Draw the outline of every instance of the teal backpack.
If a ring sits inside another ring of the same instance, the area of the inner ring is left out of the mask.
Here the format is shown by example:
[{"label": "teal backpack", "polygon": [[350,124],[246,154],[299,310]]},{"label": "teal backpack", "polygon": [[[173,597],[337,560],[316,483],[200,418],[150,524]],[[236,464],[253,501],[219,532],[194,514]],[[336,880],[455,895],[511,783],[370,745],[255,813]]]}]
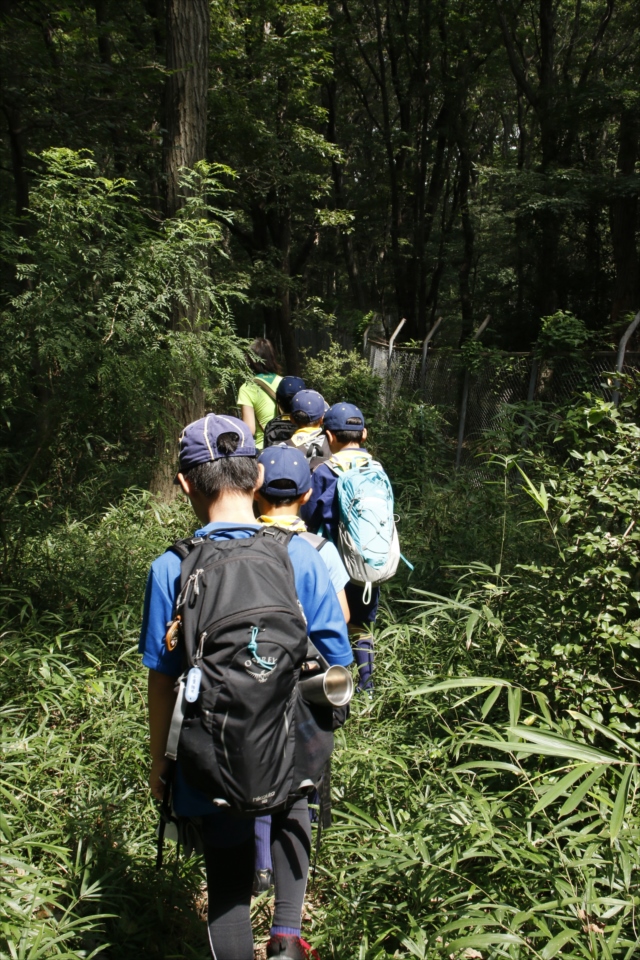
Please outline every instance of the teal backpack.
[{"label": "teal backpack", "polygon": [[373,585],[378,585],[394,576],[400,559],[400,550],[394,515],[394,499],[392,487],[382,466],[367,453],[362,451],[344,450],[328,459],[327,464],[338,475],[337,494],[339,509],[338,548],[352,582],[365,587],[364,599],[367,603]]}]

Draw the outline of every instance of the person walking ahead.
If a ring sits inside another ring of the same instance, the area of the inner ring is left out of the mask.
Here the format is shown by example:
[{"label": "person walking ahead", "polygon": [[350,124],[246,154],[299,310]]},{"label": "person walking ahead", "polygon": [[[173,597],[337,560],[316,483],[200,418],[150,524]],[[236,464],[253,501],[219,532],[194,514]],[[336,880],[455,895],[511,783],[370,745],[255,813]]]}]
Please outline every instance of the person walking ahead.
[{"label": "person walking ahead", "polygon": [[[270,549],[252,511],[253,493],[262,486],[262,469],[255,460],[255,445],[245,425],[236,418],[210,414],[186,427],[181,437],[180,468],[176,480],[191,502],[200,526],[190,544],[192,550],[225,554],[222,564],[195,571],[182,586],[184,623],[182,641],[173,646],[171,627],[175,622],[182,571],[176,545],[153,562],[148,578],[139,648],[149,672],[148,693],[151,757],[150,787],[156,799],[162,799],[171,764],[165,755],[174,712],[176,679],[183,671],[187,639],[186,624],[191,611],[209,594],[239,611],[258,602],[257,590],[268,590],[275,575],[291,595],[279,593],[272,599],[293,611],[285,622],[302,631],[300,642],[306,651],[306,634],[330,664],[348,665],[352,660],[344,618],[326,567],[316,550],[297,535],[287,539],[286,550],[275,541]],[[213,960],[254,960],[250,908],[254,869],[254,817],[240,819],[230,815],[224,789],[206,792],[194,785],[193,757],[181,749],[215,725],[217,705],[207,708],[211,695],[209,660],[233,641],[230,624],[212,646],[205,631],[198,637],[203,694],[198,693],[200,679],[189,689],[194,667],[189,670],[184,697],[196,713],[182,728],[173,780],[173,809],[176,816],[191,818],[202,836],[208,888],[208,931]],[[266,956],[289,960],[306,960],[309,948],[300,937],[301,916],[309,865],[310,835],[308,803],[304,795],[272,811],[271,849],[276,877],[275,911]],[[253,692],[253,700],[266,697],[272,684],[282,683],[289,631],[281,635],[281,655],[269,640],[269,613],[251,610],[257,626],[247,630],[242,656],[228,662],[227,678],[235,667],[235,681]],[[252,706],[245,696],[243,709],[226,699],[227,729],[222,723],[222,743],[215,766],[220,768],[228,748],[231,758],[225,784],[241,775],[251,778],[255,767],[265,767],[263,755],[275,745],[281,763],[282,753],[278,736],[267,737],[261,747],[249,741],[242,750],[243,717]],[[241,576],[234,577],[232,568],[243,563],[245,572],[251,566],[254,588],[248,590]],[[255,562],[269,548],[273,554],[268,564]],[[237,561],[239,553],[252,555],[254,562]],[[268,796],[252,794],[254,803],[267,802]],[[230,696],[231,687],[227,684],[222,700]],[[307,622],[305,627],[299,615],[299,605]]]},{"label": "person walking ahead", "polygon": [[264,444],[264,428],[279,413],[276,396],[277,389],[282,379],[280,373],[273,346],[269,340],[259,337],[251,345],[247,358],[248,363],[254,374],[253,379],[243,385],[238,392],[238,404],[241,409],[241,417],[255,439],[256,449],[261,450]]},{"label": "person walking ahead", "polygon": [[301,506],[300,515],[311,531],[320,533],[339,545],[343,560],[352,577],[345,590],[351,616],[349,628],[359,675],[358,689],[371,697],[373,693],[374,627],[381,588],[374,584],[390,578],[395,572],[400,555],[393,513],[393,493],[386,473],[363,446],[367,436],[364,416],[359,408],[349,403],[336,403],[324,415],[324,428],[332,455],[312,473],[312,492],[308,502]]}]

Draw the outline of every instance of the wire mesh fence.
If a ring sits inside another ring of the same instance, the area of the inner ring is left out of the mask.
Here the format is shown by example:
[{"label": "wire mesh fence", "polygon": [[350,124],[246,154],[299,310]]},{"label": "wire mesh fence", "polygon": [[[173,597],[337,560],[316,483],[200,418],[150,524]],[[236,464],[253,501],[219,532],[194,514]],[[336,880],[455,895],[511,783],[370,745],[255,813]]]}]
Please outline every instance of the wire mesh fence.
[{"label": "wire mesh fence", "polygon": [[[382,340],[370,339],[365,346],[365,352],[373,372],[382,378],[385,403],[390,406],[401,393],[410,394],[437,408],[442,416],[457,464],[467,462],[472,456],[477,441],[490,432],[497,436],[512,421],[512,404],[539,401],[552,406],[561,404],[579,392],[587,390],[611,400],[615,387],[616,354],[612,352],[595,353],[587,357],[565,355],[539,360],[531,353],[478,352],[471,366],[466,366],[462,352],[451,350],[434,350],[423,355],[420,349],[389,345]],[[640,368],[640,352],[627,352],[622,370],[629,373]]]}]

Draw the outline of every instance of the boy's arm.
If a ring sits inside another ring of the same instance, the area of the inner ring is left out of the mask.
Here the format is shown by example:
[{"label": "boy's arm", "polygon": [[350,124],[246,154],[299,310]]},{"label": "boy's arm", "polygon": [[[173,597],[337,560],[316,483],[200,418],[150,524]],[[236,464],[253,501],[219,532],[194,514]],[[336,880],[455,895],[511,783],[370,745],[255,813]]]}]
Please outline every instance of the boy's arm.
[{"label": "boy's arm", "polygon": [[312,494],[308,502],[301,507],[300,512],[300,516],[312,532],[317,532],[323,524],[323,495],[333,476],[333,472],[328,468],[321,464],[313,473],[311,482],[312,486]]},{"label": "boy's arm", "polygon": [[327,568],[317,552],[310,544],[298,537],[294,537],[289,543],[289,551],[295,576],[296,590],[307,620],[308,635],[312,642],[329,663],[347,666],[352,662],[353,657],[344,616],[334,588],[331,582]]},{"label": "boy's arm", "polygon": [[164,794],[164,783],[163,779],[168,771],[170,762],[165,756],[165,751],[175,700],[175,680],[172,676],[150,669],[148,679],[148,703],[150,738],[151,768],[149,783],[153,796],[161,802]]},{"label": "boy's arm", "polygon": [[172,618],[174,600],[179,589],[180,561],[176,553],[169,551],[153,563],[147,582],[139,649],[143,657],[143,664],[149,669],[148,680],[148,701],[150,736],[151,769],[149,781],[152,795],[159,800],[163,799],[164,785],[161,781],[170,765],[164,755],[175,699],[175,682],[181,671],[181,654],[179,648],[169,653],[165,644],[165,635],[168,623]]},{"label": "boy's arm", "polygon": [[346,623],[348,624],[350,620],[350,611],[348,603],[346,596],[346,591],[343,589],[337,593],[337,597],[344,617]]}]

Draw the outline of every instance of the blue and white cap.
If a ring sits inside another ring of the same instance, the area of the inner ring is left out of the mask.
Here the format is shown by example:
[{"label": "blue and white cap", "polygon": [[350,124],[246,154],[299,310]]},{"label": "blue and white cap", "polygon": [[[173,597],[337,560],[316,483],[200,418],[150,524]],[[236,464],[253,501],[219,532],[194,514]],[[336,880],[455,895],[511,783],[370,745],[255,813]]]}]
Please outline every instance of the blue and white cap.
[{"label": "blue and white cap", "polygon": [[291,410],[293,414],[299,413],[306,413],[311,421],[316,421],[322,419],[325,409],[325,402],[321,394],[314,390],[309,389],[305,389],[297,392],[293,398],[291,405]]},{"label": "blue and white cap", "polygon": [[[260,493],[276,498],[298,497],[307,492],[311,486],[311,474],[308,462],[303,452],[282,442],[267,448],[260,456],[258,462],[264,466],[264,481]],[[274,481],[289,481],[290,485],[284,488],[280,486],[271,486]]]},{"label": "blue and white cap", "polygon": [[[325,428],[331,431],[348,430],[362,430],[365,426],[365,419],[361,410],[353,404],[345,402],[340,402],[333,405],[327,412],[324,417],[324,424]],[[357,422],[347,423],[349,420]]]},{"label": "blue and white cap", "polygon": [[[185,472],[197,465],[230,456],[254,457],[256,453],[255,442],[246,424],[236,417],[210,414],[185,426],[180,439],[180,451],[179,455],[180,471]],[[218,438],[224,434],[235,434],[238,438],[238,445],[234,453],[223,453],[218,450]]]}]

